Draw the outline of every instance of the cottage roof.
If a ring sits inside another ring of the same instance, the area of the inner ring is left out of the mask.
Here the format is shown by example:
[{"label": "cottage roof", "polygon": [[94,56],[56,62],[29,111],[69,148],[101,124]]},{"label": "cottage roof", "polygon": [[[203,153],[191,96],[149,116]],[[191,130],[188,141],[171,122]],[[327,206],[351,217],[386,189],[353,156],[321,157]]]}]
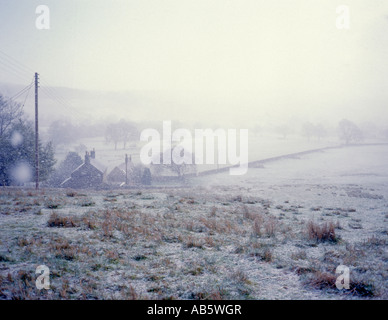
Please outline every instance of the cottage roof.
[{"label": "cottage roof", "polygon": [[[130,172],[131,169],[132,171],[134,167],[134,164],[130,161],[128,161],[127,168]],[[126,170],[126,163],[124,162],[117,166],[118,168],[124,171]]]},{"label": "cottage roof", "polygon": [[[95,159],[90,158],[90,164],[94,167],[99,171],[104,174],[107,169],[107,166],[106,166]],[[85,165],[85,162],[82,164],[73,171],[74,172],[78,171],[81,168]]]},{"label": "cottage roof", "polygon": [[107,170],[107,166],[103,164],[95,159],[91,158],[90,161],[91,164],[96,168],[103,173]]}]

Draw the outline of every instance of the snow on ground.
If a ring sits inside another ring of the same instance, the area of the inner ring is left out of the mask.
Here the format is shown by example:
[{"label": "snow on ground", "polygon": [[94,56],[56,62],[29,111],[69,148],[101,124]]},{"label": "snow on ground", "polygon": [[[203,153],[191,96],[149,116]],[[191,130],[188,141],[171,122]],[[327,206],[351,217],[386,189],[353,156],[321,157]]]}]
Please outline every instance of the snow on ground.
[{"label": "snow on ground", "polygon": [[[249,150],[248,155],[249,161],[254,161],[279,156],[284,154],[293,153],[314,149],[338,145],[338,139],[330,137],[319,141],[315,139],[309,140],[303,137],[296,135],[289,135],[286,139],[280,138],[277,134],[264,133],[260,135],[249,134]],[[96,158],[102,163],[107,166],[109,171],[118,165],[124,162],[125,158],[125,154],[131,155],[135,164],[140,164],[140,151],[142,147],[146,142],[133,141],[127,144],[126,149],[123,149],[123,144],[119,142],[115,151],[113,143],[107,143],[104,137],[98,137],[94,138],[82,139],[69,146],[60,146],[56,148],[56,158],[60,161],[64,160],[68,151],[75,151],[82,144],[89,150],[96,149]],[[205,164],[197,166],[198,171],[212,170],[217,168],[217,164]],[[220,168],[231,165],[229,161],[225,165],[219,164]],[[215,159],[217,159],[218,148],[215,151]],[[195,149],[193,141],[192,145],[194,154]],[[159,144],[163,147],[163,141]],[[239,150],[237,147],[237,152],[239,155]],[[80,154],[81,158],[85,155]]]},{"label": "snow on ground", "polygon": [[200,184],[204,184],[241,185],[241,183],[248,183],[256,185],[281,184],[289,184],[312,183],[316,184],[327,183],[340,184],[353,183],[358,180],[364,183],[388,182],[388,151],[387,153],[388,146],[375,146],[357,146],[329,149],[305,155],[291,159],[282,159],[265,164],[264,168],[250,168],[247,174],[239,176],[231,176],[224,173],[208,177],[198,178]]},{"label": "snow on ground", "polygon": [[[261,168],[250,168],[247,174],[242,176],[231,176],[226,173],[192,179],[185,185],[165,189],[79,190],[74,191],[48,189],[37,192],[31,189],[3,188],[0,192],[0,299],[269,299],[386,299],[388,284],[387,268],[388,172],[388,146],[357,146],[344,148],[332,149],[267,163]],[[51,271],[51,290],[39,292],[34,286],[36,266],[46,264]],[[339,264],[350,267],[350,290],[338,290],[335,286],[335,269]],[[329,227],[325,232],[325,222]]]}]

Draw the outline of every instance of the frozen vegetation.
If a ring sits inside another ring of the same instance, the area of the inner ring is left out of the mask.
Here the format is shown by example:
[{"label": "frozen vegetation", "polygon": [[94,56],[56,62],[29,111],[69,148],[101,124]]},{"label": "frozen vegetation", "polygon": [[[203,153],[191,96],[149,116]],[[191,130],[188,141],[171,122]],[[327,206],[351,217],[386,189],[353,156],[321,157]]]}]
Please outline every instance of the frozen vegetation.
[{"label": "frozen vegetation", "polygon": [[[388,200],[388,146],[354,146],[307,154],[298,158],[284,159],[267,163],[261,168],[251,168],[245,176],[230,176],[226,173],[190,179],[187,185],[174,188],[156,188],[105,190],[27,189],[8,187],[0,189],[0,299],[388,299],[387,239]],[[338,290],[335,285],[336,277],[335,270],[340,264],[350,267],[350,290]],[[35,286],[37,265],[47,265],[50,270],[50,290],[37,290]]]}]

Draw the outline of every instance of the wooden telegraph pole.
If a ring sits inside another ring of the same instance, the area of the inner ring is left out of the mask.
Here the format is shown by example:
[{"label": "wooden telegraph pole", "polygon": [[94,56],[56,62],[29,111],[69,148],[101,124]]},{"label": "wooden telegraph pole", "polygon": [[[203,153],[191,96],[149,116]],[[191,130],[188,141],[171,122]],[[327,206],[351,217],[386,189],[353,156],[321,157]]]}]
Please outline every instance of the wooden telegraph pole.
[{"label": "wooden telegraph pole", "polygon": [[38,73],[35,73],[35,165],[36,185],[36,189],[39,189],[39,147],[38,143],[39,139],[38,132]]}]

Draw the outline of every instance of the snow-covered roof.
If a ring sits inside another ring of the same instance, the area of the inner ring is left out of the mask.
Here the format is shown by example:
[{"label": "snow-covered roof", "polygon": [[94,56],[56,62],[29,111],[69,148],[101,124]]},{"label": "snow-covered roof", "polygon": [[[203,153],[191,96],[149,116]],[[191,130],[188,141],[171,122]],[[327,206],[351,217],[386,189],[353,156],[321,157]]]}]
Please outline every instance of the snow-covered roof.
[{"label": "snow-covered roof", "polygon": [[[102,173],[105,173],[107,169],[107,166],[106,166],[100,162],[95,159],[91,158],[90,159],[90,164],[93,166]],[[72,174],[73,173],[77,171],[85,165],[85,162],[82,164],[74,170],[73,170]]]},{"label": "snow-covered roof", "polygon": [[[117,166],[118,168],[124,171],[126,170],[126,163],[124,162]],[[134,166],[134,164],[130,161],[129,160],[127,166],[128,170],[133,170]]]},{"label": "snow-covered roof", "polygon": [[90,164],[94,166],[96,168],[103,173],[107,170],[107,166],[96,160],[97,159],[90,158]]}]

